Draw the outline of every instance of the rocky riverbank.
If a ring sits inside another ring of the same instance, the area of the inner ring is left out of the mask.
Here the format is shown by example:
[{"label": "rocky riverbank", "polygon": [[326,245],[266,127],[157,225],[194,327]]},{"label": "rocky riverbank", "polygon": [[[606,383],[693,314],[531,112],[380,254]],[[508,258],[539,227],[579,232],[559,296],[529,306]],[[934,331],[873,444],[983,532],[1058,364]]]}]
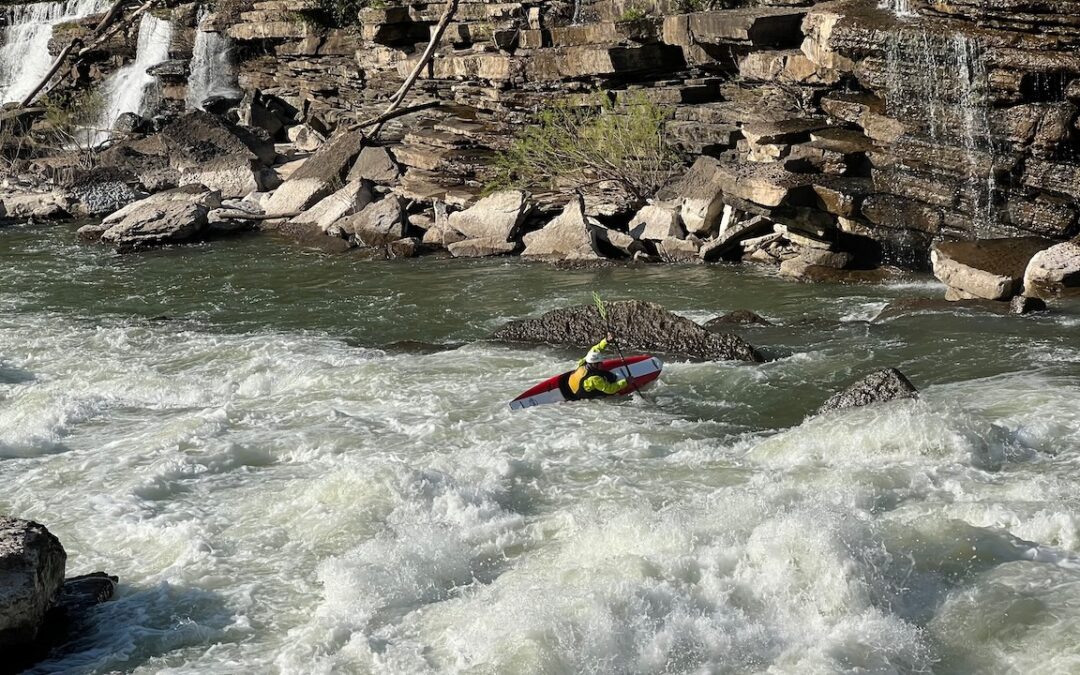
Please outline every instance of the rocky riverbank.
[{"label": "rocky riverbank", "polygon": [[[962,3],[914,3],[906,10],[863,0],[755,3],[697,11],[661,4],[638,7],[612,0],[580,4],[570,15],[562,4],[463,2],[406,102],[413,112],[370,126],[415,66],[442,12],[443,4],[393,4],[333,17],[311,0],[235,3],[209,14],[196,4],[163,2],[152,9],[154,21],[168,23],[168,59],[150,67],[158,102],[118,118],[107,146],[82,153],[50,153],[40,146],[11,165],[29,192],[10,180],[2,201],[6,218],[105,217],[80,233],[126,252],[250,229],[279,230],[332,250],[357,249],[364,257],[409,257],[434,252],[461,258],[512,255],[543,261],[753,262],[774,265],[791,278],[872,280],[883,265],[932,265],[955,299],[1054,296],[1080,284],[1076,250],[1080,165],[1076,160],[1080,65],[1070,54],[1080,39],[1065,10],[1007,3],[976,11]],[[555,104],[589,112],[599,96],[613,105],[609,114],[629,118],[645,105],[663,111],[656,134],[679,161],[651,194],[630,195],[613,181],[579,175],[577,183],[496,190],[500,157],[541,113]],[[77,63],[84,65],[56,83],[52,95],[104,86],[151,33],[143,21]],[[229,58],[215,95],[194,102],[206,90],[203,51],[211,36]],[[5,123],[32,134],[52,125],[45,110],[9,111]],[[96,15],[54,29],[53,48],[92,29]],[[1006,280],[988,290],[949,262],[963,259],[962,266]],[[985,240],[1008,255],[977,253],[944,242]]]}]

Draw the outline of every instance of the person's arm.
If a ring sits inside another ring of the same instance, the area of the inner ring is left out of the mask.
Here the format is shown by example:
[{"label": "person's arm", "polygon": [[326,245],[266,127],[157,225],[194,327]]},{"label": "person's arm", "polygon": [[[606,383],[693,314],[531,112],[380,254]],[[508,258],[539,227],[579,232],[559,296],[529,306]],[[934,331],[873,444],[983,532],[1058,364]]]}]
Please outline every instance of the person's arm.
[{"label": "person's arm", "polygon": [[[601,353],[607,348],[609,339],[605,338],[595,345],[589,350],[589,353]],[[586,361],[586,357],[584,357],[578,361],[578,366],[584,365]]]},{"label": "person's arm", "polygon": [[618,380],[617,382],[608,382],[605,378],[598,376],[594,376],[586,379],[584,383],[584,390],[589,391],[598,390],[608,395],[612,395],[617,393],[623,389],[627,384],[627,379]]}]

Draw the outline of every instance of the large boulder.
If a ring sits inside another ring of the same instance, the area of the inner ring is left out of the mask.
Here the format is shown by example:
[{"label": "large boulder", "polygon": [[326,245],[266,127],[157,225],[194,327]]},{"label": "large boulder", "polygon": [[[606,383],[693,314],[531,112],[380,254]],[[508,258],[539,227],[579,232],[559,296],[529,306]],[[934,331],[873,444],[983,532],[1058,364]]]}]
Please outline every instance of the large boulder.
[{"label": "large boulder", "polygon": [[314,225],[325,232],[341,219],[358,213],[370,204],[373,198],[370,184],[362,180],[357,180],[349,183],[332,194],[324,198],[308,210],[291,219],[292,223],[297,225],[306,224]]},{"label": "large boulder", "polygon": [[935,245],[931,252],[934,275],[953,290],[949,298],[981,298],[991,300],[1007,300],[1021,291],[1024,275],[1029,262],[1035,254],[1052,246],[1054,241],[1036,237],[1012,238],[946,242]]},{"label": "large boulder", "polygon": [[449,226],[462,234],[468,239],[499,239],[506,243],[516,238],[520,227],[529,210],[529,202],[526,194],[518,190],[505,190],[490,195],[481,199],[468,209],[453,213],[449,217]]},{"label": "large boulder", "polygon": [[270,215],[282,215],[299,213],[310,207],[342,186],[347,172],[363,147],[364,137],[360,130],[351,131],[346,130],[335,135],[312,156],[295,170],[273,194],[265,204],[266,213]]},{"label": "large boulder", "polygon": [[395,195],[389,195],[381,200],[370,204],[356,214],[340,221],[338,225],[358,246],[371,247],[384,246],[403,238],[407,227],[404,215],[404,209],[400,198]]},{"label": "large boulder", "polygon": [[70,217],[71,202],[67,195],[57,191],[46,192],[18,192],[0,193],[0,211],[4,218],[15,219],[52,220]]},{"label": "large boulder", "polygon": [[539,230],[526,234],[523,239],[525,246],[522,257],[546,260],[597,260],[602,258],[597,249],[597,240],[594,228],[585,217],[583,199],[577,198],[572,200],[556,218]]},{"label": "large boulder", "polygon": [[679,238],[685,238],[685,232],[680,221],[678,212],[674,208],[653,204],[642,207],[629,223],[629,233],[638,239],[661,241],[670,237]]},{"label": "large boulder", "polygon": [[220,118],[205,112],[196,110],[183,115],[163,129],[161,135],[167,148],[169,164],[180,173],[179,184],[200,184],[219,191],[227,198],[242,197],[253,191],[266,189],[266,175],[261,170],[271,165],[276,156],[273,144],[247,129],[228,124]]},{"label": "large boulder", "polygon": [[829,399],[819,408],[818,413],[863,406],[900,399],[909,399],[918,397],[918,391],[903,373],[894,368],[888,368],[872,373]]},{"label": "large boulder", "polygon": [[[163,192],[131,204],[105,218],[99,227],[106,227],[99,237],[102,243],[115,247],[118,252],[131,252],[164,245],[180,243],[199,238],[207,228],[209,210],[220,207],[220,194],[201,186],[191,185]],[[86,232],[80,231],[80,237],[89,238]]]},{"label": "large boulder", "polygon": [[34,522],[0,515],[0,652],[7,655],[36,638],[47,612],[57,600],[64,581],[66,554],[58,539],[43,526]]},{"label": "large boulder", "polygon": [[359,154],[348,175],[348,180],[365,179],[378,184],[388,185],[397,183],[401,175],[400,168],[385,147],[377,146],[366,146]]},{"label": "large boulder", "polygon": [[[626,350],[666,353],[700,359],[763,362],[763,357],[755,348],[735,335],[714,333],[688,319],[678,316],[657,304],[634,300],[608,303],[607,310],[610,326]],[[587,305],[551,311],[537,318],[513,321],[494,333],[493,338],[502,341],[553,344],[577,348],[588,348],[607,332],[609,327],[600,317],[596,307]]]},{"label": "large boulder", "polygon": [[1080,237],[1071,241],[1058,244],[1037,253],[1029,261],[1024,274],[1024,293],[1029,296],[1048,298],[1080,290]]}]

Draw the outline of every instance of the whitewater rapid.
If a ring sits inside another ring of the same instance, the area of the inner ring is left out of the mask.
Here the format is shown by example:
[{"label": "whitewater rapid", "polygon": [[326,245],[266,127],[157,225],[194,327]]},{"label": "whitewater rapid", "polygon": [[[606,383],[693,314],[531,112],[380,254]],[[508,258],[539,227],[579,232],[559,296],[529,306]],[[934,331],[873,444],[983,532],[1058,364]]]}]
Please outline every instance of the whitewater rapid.
[{"label": "whitewater rapid", "polygon": [[[9,283],[0,298],[0,511],[42,521],[64,541],[70,574],[102,569],[121,577],[118,598],[97,608],[80,640],[33,672],[578,673],[1076,672],[1080,667],[1080,508],[1076,472],[1080,457],[1080,357],[1075,314],[1029,320],[942,313],[868,324],[885,301],[936,285],[813,288],[727,268],[573,272],[520,264],[362,263],[298,254],[270,243],[228,242],[132,258],[50,241],[35,229],[0,232]],[[777,359],[764,365],[670,362],[648,401],[583,403],[510,413],[505,401],[575,359],[573,352],[490,344],[481,338],[505,318],[587,300],[593,286],[609,297],[646,297],[701,320],[749,304],[783,326],[739,330]],[[836,386],[885,361],[906,371],[923,391],[922,399],[813,418],[811,413]],[[400,345],[408,334],[437,347]]]}]

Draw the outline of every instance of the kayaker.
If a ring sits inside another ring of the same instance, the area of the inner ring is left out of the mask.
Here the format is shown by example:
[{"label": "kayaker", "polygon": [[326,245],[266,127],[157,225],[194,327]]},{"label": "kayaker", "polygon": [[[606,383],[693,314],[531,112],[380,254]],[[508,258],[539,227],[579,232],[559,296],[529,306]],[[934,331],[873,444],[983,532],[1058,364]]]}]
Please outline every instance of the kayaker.
[{"label": "kayaker", "polygon": [[578,360],[578,369],[571,374],[568,383],[571,392],[581,398],[586,398],[618,394],[627,384],[627,379],[617,379],[616,375],[602,367],[603,357],[603,352],[614,338],[610,333],[605,338],[591,348],[584,358]]}]

